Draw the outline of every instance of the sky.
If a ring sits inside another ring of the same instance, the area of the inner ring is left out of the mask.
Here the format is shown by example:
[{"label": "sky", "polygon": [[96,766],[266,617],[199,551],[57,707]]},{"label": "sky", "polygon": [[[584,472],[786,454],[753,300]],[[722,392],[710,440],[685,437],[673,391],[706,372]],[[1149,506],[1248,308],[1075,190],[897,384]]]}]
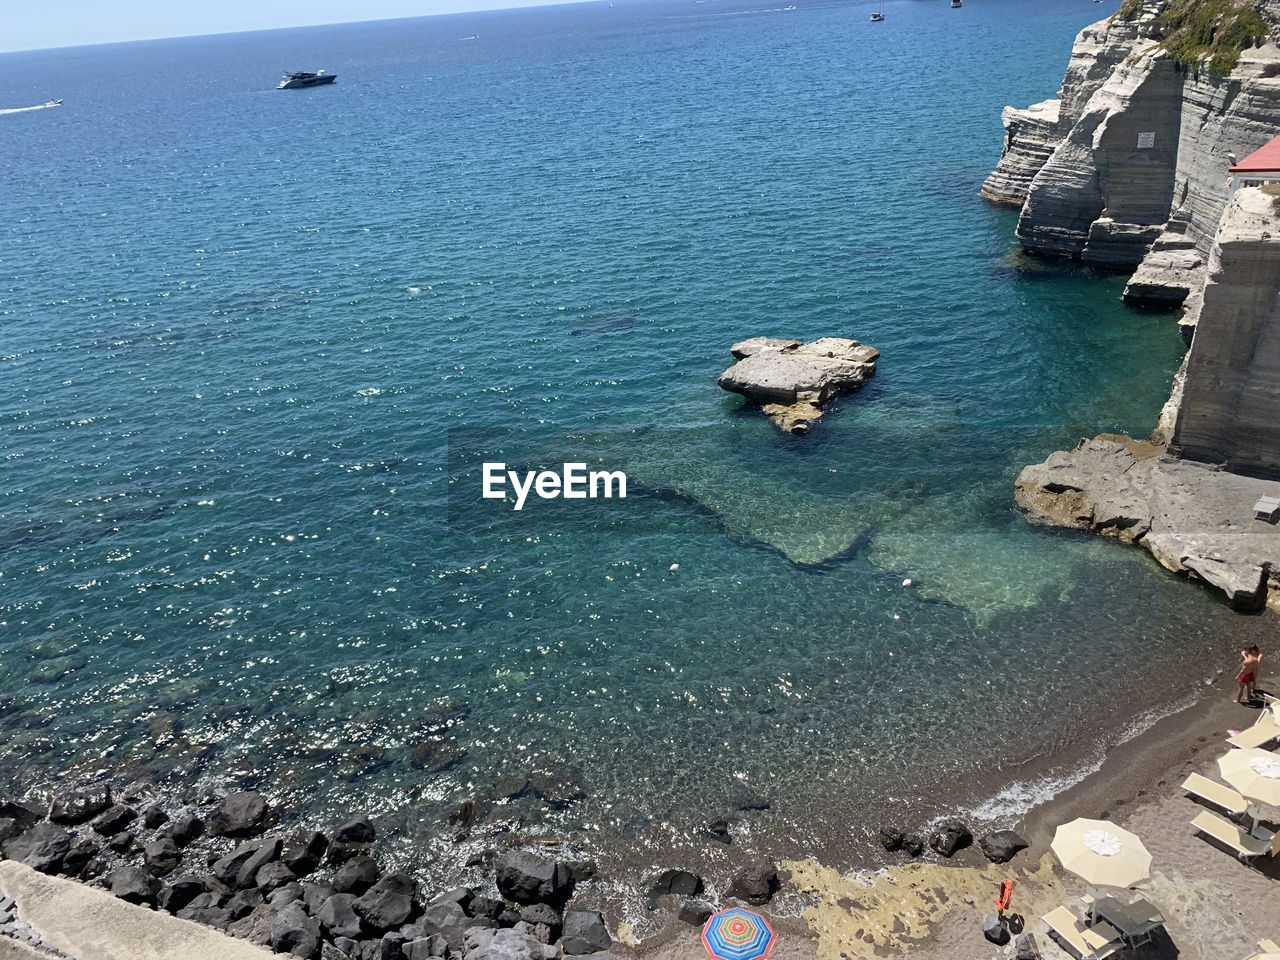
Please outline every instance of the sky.
[{"label": "sky", "polygon": [[181,0],[0,0],[0,52],[122,41],[233,32],[295,26],[410,17],[492,8],[542,5],[566,0],[215,0],[208,2]]}]

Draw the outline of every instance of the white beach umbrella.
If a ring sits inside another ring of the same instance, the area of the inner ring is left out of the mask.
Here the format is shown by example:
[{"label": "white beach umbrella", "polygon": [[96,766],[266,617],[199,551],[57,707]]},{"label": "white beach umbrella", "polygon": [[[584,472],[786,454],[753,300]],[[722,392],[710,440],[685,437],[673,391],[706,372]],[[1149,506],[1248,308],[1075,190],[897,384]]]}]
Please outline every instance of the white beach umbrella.
[{"label": "white beach umbrella", "polygon": [[1280,806],[1280,754],[1254,748],[1250,749],[1233,749],[1219,759],[1218,764],[1224,780],[1248,799],[1273,806]]},{"label": "white beach umbrella", "polygon": [[1093,886],[1126,888],[1148,879],[1152,858],[1142,842],[1136,835],[1107,821],[1081,818],[1058,827],[1050,848],[1065,868]]}]

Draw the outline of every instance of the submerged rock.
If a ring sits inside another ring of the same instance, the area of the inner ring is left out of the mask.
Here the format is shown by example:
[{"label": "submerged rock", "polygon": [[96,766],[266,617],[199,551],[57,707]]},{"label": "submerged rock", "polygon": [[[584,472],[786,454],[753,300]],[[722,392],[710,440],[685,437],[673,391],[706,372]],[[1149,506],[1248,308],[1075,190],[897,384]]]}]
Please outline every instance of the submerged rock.
[{"label": "submerged rock", "polygon": [[735,344],[730,351],[738,361],[720,376],[717,383],[722,389],[744,395],[760,406],[765,414],[781,429],[798,434],[807,433],[811,424],[823,415],[823,407],[838,395],[858,389],[876,372],[877,349],[846,338],[822,338],[807,344],[797,340],[757,337]]},{"label": "submerged rock", "polygon": [[882,846],[887,852],[895,852],[902,848],[905,837],[903,832],[891,827],[881,827],[879,830],[879,839]]}]

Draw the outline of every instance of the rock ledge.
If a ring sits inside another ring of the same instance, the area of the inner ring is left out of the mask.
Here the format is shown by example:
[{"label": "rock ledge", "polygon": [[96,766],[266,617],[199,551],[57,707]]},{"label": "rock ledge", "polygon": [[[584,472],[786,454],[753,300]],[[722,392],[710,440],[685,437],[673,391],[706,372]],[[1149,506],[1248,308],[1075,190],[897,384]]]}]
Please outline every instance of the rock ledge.
[{"label": "rock ledge", "polygon": [[735,344],[730,351],[738,361],[718,378],[720,388],[743,395],[759,405],[764,413],[781,429],[797,434],[807,433],[811,424],[823,415],[823,409],[834,397],[860,388],[876,372],[877,349],[852,339],[828,337],[805,343],[799,340],[757,337]]}]

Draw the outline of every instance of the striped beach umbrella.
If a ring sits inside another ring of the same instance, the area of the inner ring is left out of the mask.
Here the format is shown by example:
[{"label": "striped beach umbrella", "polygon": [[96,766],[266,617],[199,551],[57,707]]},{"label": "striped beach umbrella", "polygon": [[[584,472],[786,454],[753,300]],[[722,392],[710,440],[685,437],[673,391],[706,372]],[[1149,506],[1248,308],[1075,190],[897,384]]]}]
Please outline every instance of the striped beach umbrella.
[{"label": "striped beach umbrella", "polygon": [[733,908],[716,913],[708,919],[702,930],[701,938],[708,955],[715,960],[763,960],[769,956],[775,941],[774,931],[764,917],[754,912],[740,908]]}]

